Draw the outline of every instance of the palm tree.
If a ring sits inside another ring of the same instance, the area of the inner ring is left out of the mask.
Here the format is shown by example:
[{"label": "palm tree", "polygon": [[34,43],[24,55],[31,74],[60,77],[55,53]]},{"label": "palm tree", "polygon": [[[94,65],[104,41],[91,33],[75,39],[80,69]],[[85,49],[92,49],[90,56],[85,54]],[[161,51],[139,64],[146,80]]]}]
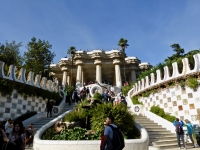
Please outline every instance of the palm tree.
[{"label": "palm tree", "polygon": [[121,38],[118,43],[118,46],[120,46],[122,51],[125,52],[125,48],[130,45],[127,44],[128,40],[127,39]]},{"label": "palm tree", "polygon": [[118,46],[120,46],[122,51],[123,51],[124,55],[124,62],[123,60],[124,68],[124,79],[125,81],[123,82],[126,82],[126,78],[125,69],[125,49],[128,45],[129,46],[127,42],[128,42],[128,40],[123,38],[120,38],[119,43],[118,41]]},{"label": "palm tree", "polygon": [[70,55],[72,60],[71,73],[71,80],[70,78],[71,82],[71,87],[72,85],[72,79],[73,71],[72,73],[73,65],[73,60],[76,49],[76,47],[72,46],[68,48],[70,49],[67,50],[67,54],[69,54]]}]

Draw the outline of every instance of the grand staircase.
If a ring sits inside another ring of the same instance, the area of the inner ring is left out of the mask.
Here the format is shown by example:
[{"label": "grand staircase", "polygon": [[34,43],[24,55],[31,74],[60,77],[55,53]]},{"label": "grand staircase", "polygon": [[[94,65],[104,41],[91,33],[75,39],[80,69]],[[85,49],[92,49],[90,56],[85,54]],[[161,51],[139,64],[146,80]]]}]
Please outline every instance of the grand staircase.
[{"label": "grand staircase", "polygon": [[[42,126],[46,124],[55,118],[56,118],[62,114],[69,110],[72,110],[74,108],[75,104],[73,102],[70,107],[68,103],[65,103],[63,108],[61,112],[56,115],[51,117],[52,118],[41,118],[34,123],[33,124],[35,130],[37,133],[37,129],[38,131]],[[30,146],[28,145],[26,146],[26,150],[33,150],[33,145],[31,142]]]},{"label": "grand staircase", "polygon": [[[151,120],[145,116],[137,115],[139,116],[135,116],[135,121],[145,128],[147,131],[149,135],[149,148],[152,149],[162,149],[162,150],[166,149],[170,149],[177,148],[177,141],[176,134],[172,133],[156,123],[155,123]],[[187,147],[191,147],[193,146],[192,143],[187,143]],[[183,145],[180,146],[183,148]]]}]

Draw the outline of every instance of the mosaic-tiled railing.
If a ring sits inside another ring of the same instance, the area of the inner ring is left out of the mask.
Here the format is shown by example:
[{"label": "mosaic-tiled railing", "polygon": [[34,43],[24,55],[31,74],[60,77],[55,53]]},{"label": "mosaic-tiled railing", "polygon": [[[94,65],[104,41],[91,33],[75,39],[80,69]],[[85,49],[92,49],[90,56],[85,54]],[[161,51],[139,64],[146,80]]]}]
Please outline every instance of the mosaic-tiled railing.
[{"label": "mosaic-tiled railing", "polygon": [[191,75],[189,74],[200,72],[200,54],[195,54],[194,56],[193,54],[194,60],[194,68],[192,71],[189,66],[188,58],[186,58],[182,59],[183,67],[182,73],[179,73],[178,68],[177,62],[172,63],[172,69],[173,67],[172,75],[171,77],[169,71],[168,66],[166,66],[162,69],[164,69],[164,76],[165,77],[161,78],[161,74],[160,70],[157,70],[156,73],[156,79],[155,81],[155,76],[152,72],[150,76],[150,80],[148,76],[147,76],[140,81],[137,82],[133,87],[130,92],[130,95],[131,97],[138,94],[139,93],[152,88],[155,86],[162,84],[173,79],[174,79],[186,76],[187,75]]},{"label": "mosaic-tiled railing", "polygon": [[23,68],[22,67],[19,71],[16,66],[12,65],[9,66],[9,70],[7,74],[8,75],[5,75],[4,70],[4,62],[0,61],[0,78],[2,78],[15,81],[18,82],[26,84],[40,88],[51,91],[52,92],[58,92],[58,82],[56,78],[53,83],[51,80],[47,80],[46,76],[45,78],[44,76],[42,79],[40,75],[36,75],[34,78],[34,74],[33,72],[29,72],[27,76],[25,74],[26,70]]}]

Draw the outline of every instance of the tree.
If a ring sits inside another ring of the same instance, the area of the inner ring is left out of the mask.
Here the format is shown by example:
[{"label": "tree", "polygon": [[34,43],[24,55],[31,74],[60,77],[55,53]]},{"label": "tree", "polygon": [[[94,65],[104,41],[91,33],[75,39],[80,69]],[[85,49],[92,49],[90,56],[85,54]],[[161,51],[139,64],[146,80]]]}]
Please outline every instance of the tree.
[{"label": "tree", "polygon": [[67,54],[71,55],[72,53],[76,51],[76,47],[72,46],[68,48],[70,49],[67,50]]},{"label": "tree", "polygon": [[127,42],[129,41],[123,38],[120,38],[119,43],[118,41],[118,46],[120,46],[122,51],[124,52],[124,59],[123,63],[124,67],[124,82],[126,82],[126,78],[125,69],[125,49],[128,45],[129,46]]},{"label": "tree", "polygon": [[32,72],[36,73],[34,74],[39,74],[43,76],[47,76],[45,72],[45,69],[49,69],[49,67],[55,56],[54,52],[51,52],[50,49],[52,48],[52,44],[51,46],[48,41],[40,40],[39,38],[38,42],[34,36],[29,43],[27,45],[28,52],[26,52],[24,53],[25,63],[24,67],[26,68],[27,72],[33,71]]},{"label": "tree", "polygon": [[174,52],[176,52],[176,53],[166,59],[165,60],[166,64],[168,62],[175,62],[177,59],[185,57],[184,56],[184,49],[182,48],[181,47],[179,44],[172,44],[171,47],[172,47]]},{"label": "tree", "polygon": [[123,52],[124,51],[125,53],[125,48],[127,48],[127,46],[130,46],[126,43],[129,41],[123,38],[120,38],[119,43],[118,41],[118,46],[120,46]]},{"label": "tree", "polygon": [[70,55],[72,60],[71,73],[71,80],[70,78],[71,82],[71,86],[72,84],[72,80],[73,70],[72,72],[73,66],[73,60],[76,49],[76,47],[72,46],[68,48],[70,49],[67,50],[67,54],[69,54]]},{"label": "tree", "polygon": [[9,44],[6,40],[5,46],[4,44],[0,44],[0,60],[5,62],[5,64],[10,65],[15,65],[19,67],[21,67],[23,62],[23,57],[20,56],[19,47],[23,46],[22,45],[22,42],[18,43],[17,43],[14,41],[13,41],[10,43]]}]

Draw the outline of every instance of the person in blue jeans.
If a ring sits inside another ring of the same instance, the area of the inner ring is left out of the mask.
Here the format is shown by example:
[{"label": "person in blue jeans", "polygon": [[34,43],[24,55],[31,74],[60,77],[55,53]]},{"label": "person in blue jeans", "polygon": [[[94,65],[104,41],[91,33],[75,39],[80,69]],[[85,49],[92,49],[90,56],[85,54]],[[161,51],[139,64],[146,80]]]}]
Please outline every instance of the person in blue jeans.
[{"label": "person in blue jeans", "polygon": [[193,148],[195,148],[194,140],[193,139],[192,135],[194,132],[193,126],[189,120],[187,119],[185,119],[187,130],[187,135],[188,135],[190,139],[193,144]]},{"label": "person in blue jeans", "polygon": [[184,139],[184,133],[183,128],[184,122],[183,121],[179,121],[179,118],[175,118],[177,119],[173,122],[174,127],[175,125],[177,139],[178,143],[178,146],[180,150],[181,148],[180,139],[181,139],[185,150],[186,148],[186,147]]}]

